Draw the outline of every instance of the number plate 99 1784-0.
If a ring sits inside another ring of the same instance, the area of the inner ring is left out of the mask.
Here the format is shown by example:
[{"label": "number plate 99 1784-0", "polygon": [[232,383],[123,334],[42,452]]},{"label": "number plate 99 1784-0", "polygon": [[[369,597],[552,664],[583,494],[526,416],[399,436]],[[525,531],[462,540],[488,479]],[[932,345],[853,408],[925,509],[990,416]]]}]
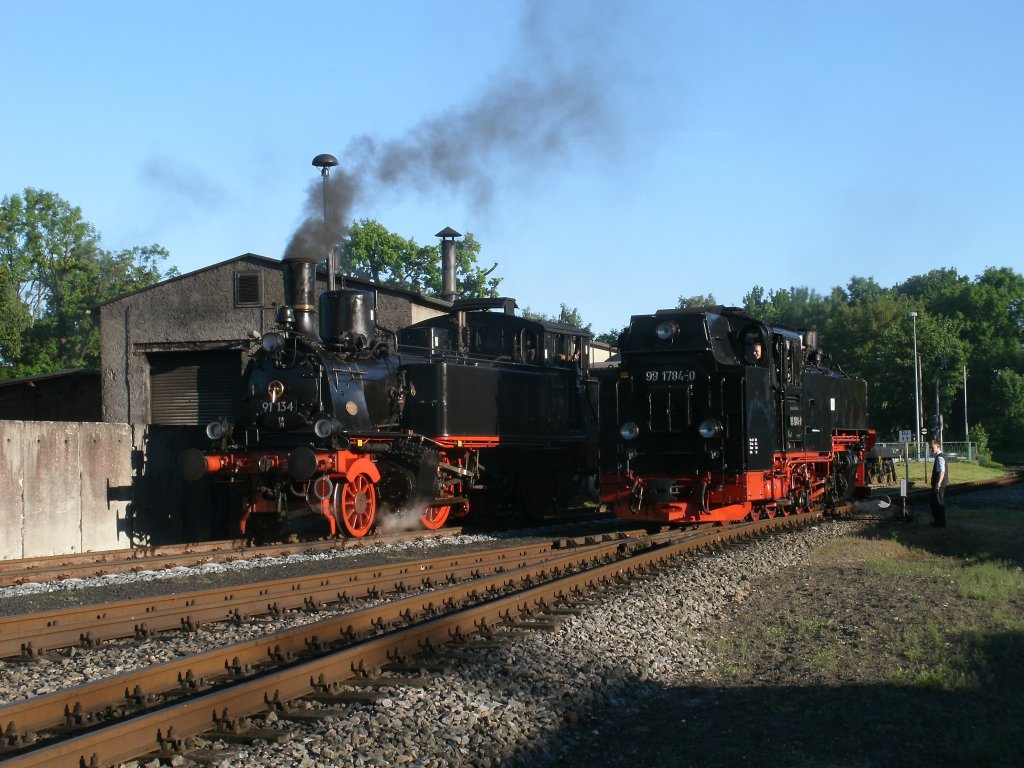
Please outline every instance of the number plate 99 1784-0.
[{"label": "number plate 99 1784-0", "polygon": [[689,382],[694,380],[696,376],[695,371],[691,370],[648,370],[645,374],[645,380],[650,383]]}]

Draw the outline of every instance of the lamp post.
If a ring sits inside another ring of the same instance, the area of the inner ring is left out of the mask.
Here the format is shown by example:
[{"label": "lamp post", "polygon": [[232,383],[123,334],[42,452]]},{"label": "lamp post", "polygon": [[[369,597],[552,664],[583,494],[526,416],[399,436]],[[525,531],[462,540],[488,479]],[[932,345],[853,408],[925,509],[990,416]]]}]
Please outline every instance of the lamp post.
[{"label": "lamp post", "polygon": [[967,447],[968,457],[969,462],[973,460],[971,449],[971,444],[969,434],[967,408],[967,367],[963,366],[963,373],[964,397],[964,419],[965,439]]},{"label": "lamp post", "polygon": [[944,355],[939,355],[936,360],[936,376],[935,399],[935,420],[936,434],[933,436],[938,439],[941,445],[944,437],[944,420],[941,413],[940,398],[940,381],[942,377],[942,373],[945,369],[946,359]]},{"label": "lamp post", "polygon": [[915,404],[915,447],[917,461],[920,461],[921,453],[920,439],[921,435],[920,408],[919,397],[920,385],[917,348],[916,325],[916,319],[919,314],[915,311],[910,311],[913,327],[914,376]]},{"label": "lamp post", "polygon": [[339,164],[337,159],[331,154],[319,154],[312,160],[312,165],[320,169],[323,182],[322,186],[324,217],[324,239],[327,250],[327,274],[329,291],[335,291],[335,269],[334,249],[330,241],[330,237],[328,213],[328,179],[331,167],[335,167]]}]

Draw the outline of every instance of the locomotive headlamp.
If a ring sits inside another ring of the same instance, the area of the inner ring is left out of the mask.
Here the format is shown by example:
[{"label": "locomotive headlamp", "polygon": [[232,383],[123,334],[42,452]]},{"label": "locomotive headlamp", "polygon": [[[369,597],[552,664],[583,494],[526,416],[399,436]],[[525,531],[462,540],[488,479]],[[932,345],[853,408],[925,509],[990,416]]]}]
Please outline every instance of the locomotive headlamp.
[{"label": "locomotive headlamp", "polygon": [[231,434],[233,427],[230,423],[225,420],[216,420],[209,423],[206,428],[206,434],[209,439],[213,441],[220,440]]},{"label": "locomotive headlamp", "polygon": [[633,422],[626,422],[620,426],[619,432],[621,437],[625,440],[635,440],[638,436],[639,432],[637,424]]},{"label": "locomotive headlamp", "polygon": [[698,428],[700,436],[705,439],[711,439],[721,434],[723,430],[722,424],[717,419],[709,418],[701,422]]},{"label": "locomotive headlamp", "polygon": [[655,333],[659,341],[668,342],[675,338],[678,331],[678,326],[675,322],[669,321],[663,321],[655,328]]},{"label": "locomotive headlamp", "polygon": [[264,335],[261,340],[261,345],[264,351],[271,354],[282,348],[284,344],[284,337],[278,333],[272,332]]}]

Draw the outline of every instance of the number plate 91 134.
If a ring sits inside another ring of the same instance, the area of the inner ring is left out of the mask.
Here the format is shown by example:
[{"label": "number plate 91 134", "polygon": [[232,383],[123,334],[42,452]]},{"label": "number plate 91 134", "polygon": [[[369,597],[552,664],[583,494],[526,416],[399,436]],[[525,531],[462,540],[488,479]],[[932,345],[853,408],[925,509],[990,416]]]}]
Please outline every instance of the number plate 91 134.
[{"label": "number plate 91 134", "polygon": [[276,402],[264,401],[261,404],[263,414],[295,413],[297,409],[296,401],[292,400],[281,400]]}]

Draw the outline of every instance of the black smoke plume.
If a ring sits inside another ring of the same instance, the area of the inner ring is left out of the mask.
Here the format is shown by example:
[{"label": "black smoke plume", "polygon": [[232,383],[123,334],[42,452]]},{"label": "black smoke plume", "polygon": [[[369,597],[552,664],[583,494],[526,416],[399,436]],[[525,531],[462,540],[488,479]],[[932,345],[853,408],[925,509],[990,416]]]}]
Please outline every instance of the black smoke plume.
[{"label": "black smoke plume", "polygon": [[[337,243],[345,233],[359,195],[406,190],[465,195],[481,210],[494,199],[496,171],[511,162],[535,177],[549,171],[551,163],[575,151],[609,140],[614,132],[609,83],[610,47],[604,33],[614,28],[616,15],[602,3],[560,6],[588,9],[587,20],[573,14],[558,25],[557,4],[532,2],[522,25],[516,56],[469,107],[453,109],[420,122],[400,138],[382,141],[366,135],[352,139],[329,178],[327,224],[330,243]],[[326,254],[322,178],[311,182],[307,194],[307,217],[287,247],[286,254]]]}]

